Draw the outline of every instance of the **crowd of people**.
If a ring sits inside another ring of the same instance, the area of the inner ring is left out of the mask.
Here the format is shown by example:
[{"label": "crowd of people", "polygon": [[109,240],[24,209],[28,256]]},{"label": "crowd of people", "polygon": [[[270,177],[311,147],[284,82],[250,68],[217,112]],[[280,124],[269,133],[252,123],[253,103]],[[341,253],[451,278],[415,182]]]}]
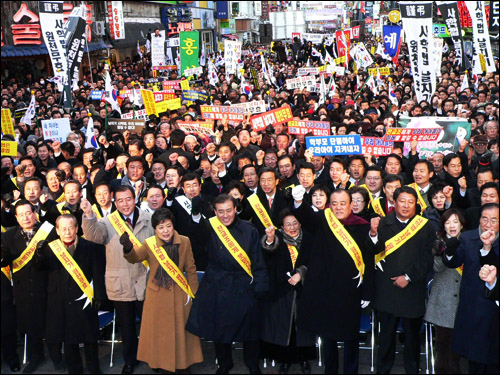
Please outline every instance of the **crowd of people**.
[{"label": "crowd of people", "polygon": [[[349,65],[344,76],[333,76],[337,89],[323,100],[308,89],[288,90],[285,83],[300,67],[321,65],[321,58],[312,54],[312,44],[295,40],[289,47],[278,42],[266,56],[274,80],[265,80],[259,51],[252,49],[242,57],[245,80],[254,84],[251,93],[244,93],[239,77],[219,67],[217,85],[211,85],[207,70],[191,81],[191,89],[208,94],[208,105],[230,105],[263,99],[268,108],[290,107],[295,118],[330,122],[332,134],[382,137],[388,128],[397,127],[400,116],[463,117],[471,122],[471,136],[461,141],[458,149],[435,153],[428,159],[419,158],[418,141],[411,142],[409,154],[404,156],[404,144],[395,143],[393,153],[378,158],[372,155],[328,156],[315,155],[304,146],[307,135],[290,135],[286,123],[278,123],[256,133],[247,117],[238,125],[226,120],[215,120],[213,136],[185,133],[176,122],[201,120],[200,101],[184,104],[180,108],[150,116],[142,133],[112,132],[106,122],[121,115],[106,102],[91,99],[91,91],[105,89],[105,66],[94,67],[83,75],[70,110],[62,108],[61,94],[47,76],[35,81],[31,73],[2,80],[2,109],[14,110],[27,104],[33,91],[38,109],[32,123],[16,122],[15,137],[4,134],[3,139],[18,142],[18,157],[2,156],[1,260],[2,272],[2,356],[13,372],[21,370],[17,349],[19,333],[27,336],[28,363],[23,373],[35,373],[44,360],[44,340],[55,370],[84,373],[79,344],[83,343],[88,371],[101,374],[98,355],[98,310],[114,309],[122,337],[123,373],[132,373],[139,360],[156,370],[189,374],[190,366],[204,361],[200,339],[214,342],[219,374],[233,369],[232,342],[242,342],[244,362],[250,373],[260,373],[261,358],[276,359],[282,374],[298,363],[303,373],[311,373],[310,361],[317,357],[316,338],[321,338],[326,373],[339,373],[338,342],[343,342],[343,373],[358,373],[360,316],[374,309],[378,330],[377,373],[389,373],[395,362],[396,332],[401,319],[404,332],[404,366],[407,373],[420,372],[420,330],[424,319],[435,327],[436,373],[460,373],[460,358],[467,359],[469,373],[498,373],[499,332],[497,268],[499,251],[498,134],[498,99],[499,71],[482,75],[461,91],[464,74],[457,63],[453,49],[444,54],[438,88],[430,103],[416,101],[407,45],[403,43],[397,64],[375,55],[379,67],[389,66],[392,74],[381,77],[378,94],[363,86],[368,74]],[[141,88],[152,76],[150,56],[127,58],[108,67],[115,90]],[[39,120],[69,117],[72,131],[63,143],[42,137]],[[92,117],[98,147],[85,148],[88,117]],[[120,106],[122,115],[141,109],[127,97]],[[390,102],[388,80],[394,85],[397,105]],[[183,79],[173,71],[164,74],[167,80]],[[331,46],[314,46],[323,55]],[[136,320],[140,317],[140,339]]]}]

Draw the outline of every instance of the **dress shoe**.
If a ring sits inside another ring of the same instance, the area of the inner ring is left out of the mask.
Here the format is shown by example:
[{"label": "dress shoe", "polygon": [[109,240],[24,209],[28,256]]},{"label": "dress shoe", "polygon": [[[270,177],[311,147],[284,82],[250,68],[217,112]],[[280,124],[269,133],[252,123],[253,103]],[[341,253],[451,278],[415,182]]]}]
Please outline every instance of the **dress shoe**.
[{"label": "dress shoe", "polygon": [[228,374],[230,370],[235,366],[233,365],[229,366],[231,367],[218,367],[217,372],[216,370],[216,374]]},{"label": "dress shoe", "polygon": [[31,360],[26,366],[23,371],[24,374],[34,373],[41,364],[42,362],[42,360]]},{"label": "dress shoe", "polygon": [[303,361],[305,362],[300,362],[300,366],[303,374],[311,374],[311,369],[310,365],[308,361]]},{"label": "dress shoe", "polygon": [[122,369],[122,374],[133,374],[135,366],[133,365],[129,365],[125,364]]},{"label": "dress shoe", "polygon": [[290,366],[290,364],[288,363],[282,363],[280,366],[279,370],[279,374],[288,374]]},{"label": "dress shoe", "polygon": [[17,359],[16,361],[9,365],[10,371],[15,372],[21,371],[20,370],[20,363]]}]

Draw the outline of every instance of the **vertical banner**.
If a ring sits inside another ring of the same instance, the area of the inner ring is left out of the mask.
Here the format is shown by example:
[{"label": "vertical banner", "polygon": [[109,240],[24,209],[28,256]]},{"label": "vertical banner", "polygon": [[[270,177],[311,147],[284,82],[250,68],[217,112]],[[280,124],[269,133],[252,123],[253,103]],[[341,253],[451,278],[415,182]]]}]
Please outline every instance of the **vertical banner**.
[{"label": "vertical banner", "polygon": [[400,2],[400,5],[403,28],[408,41],[408,45],[415,90],[418,104],[424,100],[430,103],[432,96],[436,90],[436,73],[434,65],[434,45],[432,29],[432,1],[423,1],[421,2]]},{"label": "vertical banner", "polygon": [[184,75],[184,71],[187,69],[199,67],[199,31],[184,31],[180,33],[180,50],[181,70],[181,74]]},{"label": "vertical banner", "polygon": [[65,39],[63,6],[63,1],[40,1],[39,4],[40,24],[44,41],[49,53],[52,65],[54,76],[58,77],[57,82],[58,91],[62,91],[65,74],[67,67]]},{"label": "vertical banner", "polygon": [[153,32],[151,35],[151,50],[152,70],[159,70],[165,63],[165,30],[160,30],[158,36]]},{"label": "vertical banner", "polygon": [[224,40],[224,54],[225,68],[229,74],[236,74],[238,61],[241,59],[241,52],[242,42],[238,41]]},{"label": "vertical banner", "polygon": [[444,40],[441,38],[436,38],[436,37],[433,39],[434,43],[434,50],[435,52],[433,56],[434,60],[434,64],[437,77],[441,77],[441,71],[442,59]]},{"label": "vertical banner", "polygon": [[[349,56],[350,42],[350,31],[348,30],[344,30],[342,31],[336,31],[335,36],[336,36],[337,50],[339,58],[343,56]],[[347,67],[347,60],[345,63]],[[341,34],[343,33],[344,35]]]},{"label": "vertical banner", "polygon": [[482,74],[483,70],[481,67],[480,58],[483,55],[486,63],[486,72],[489,73],[495,72],[495,64],[494,64],[491,46],[487,23],[485,14],[484,1],[476,1],[474,2],[465,2],[466,5],[472,20],[473,28],[473,72],[476,74]]},{"label": "vertical banner", "polygon": [[121,39],[125,39],[124,21],[123,12],[123,1],[111,1],[111,9],[112,13],[110,21],[110,35],[112,32],[111,39],[114,40]]},{"label": "vertical banner", "polygon": [[462,30],[460,23],[460,19],[458,5],[456,1],[438,1],[437,4],[446,25],[454,46],[456,58],[459,62],[460,66],[460,72],[464,71],[470,68],[470,64],[465,54],[464,49]]},{"label": "vertical banner", "polygon": [[396,63],[398,59],[401,41],[401,27],[396,25],[383,25],[383,34],[384,44],[385,50],[390,57],[391,57],[393,62]]},{"label": "vertical banner", "polygon": [[500,28],[499,23],[499,13],[500,3],[497,1],[490,1],[489,23],[489,32],[491,37],[497,39],[498,39],[499,35]]}]

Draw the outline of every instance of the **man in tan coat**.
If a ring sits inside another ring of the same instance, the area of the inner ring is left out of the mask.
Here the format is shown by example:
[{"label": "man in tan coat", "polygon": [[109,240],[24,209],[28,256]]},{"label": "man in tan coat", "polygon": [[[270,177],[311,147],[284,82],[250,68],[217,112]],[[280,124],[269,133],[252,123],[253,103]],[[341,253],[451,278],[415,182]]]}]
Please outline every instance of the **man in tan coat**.
[{"label": "man in tan coat", "polygon": [[[133,373],[135,365],[137,361],[138,333],[136,329],[136,317],[142,315],[142,310],[145,294],[147,271],[146,267],[140,263],[132,265],[123,258],[122,247],[119,240],[122,233],[118,233],[111,221],[114,217],[110,215],[98,220],[92,211],[91,204],[86,199],[82,199],[81,208],[83,212],[82,225],[85,238],[93,242],[106,245],[106,268],[105,281],[108,298],[113,301],[119,323],[122,328],[124,365],[122,373]],[[154,231],[150,224],[151,214],[141,210],[135,206],[135,192],[130,186],[122,185],[115,190],[115,204],[117,208],[117,220],[128,227],[141,244],[145,239],[154,235]]]}]

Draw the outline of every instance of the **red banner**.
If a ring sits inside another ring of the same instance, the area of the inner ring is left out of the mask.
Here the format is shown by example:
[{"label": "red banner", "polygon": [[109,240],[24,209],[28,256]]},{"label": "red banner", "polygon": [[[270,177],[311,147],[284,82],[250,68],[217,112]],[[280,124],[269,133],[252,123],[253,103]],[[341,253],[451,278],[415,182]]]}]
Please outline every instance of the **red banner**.
[{"label": "red banner", "polygon": [[281,107],[274,110],[261,114],[251,117],[250,121],[255,132],[257,132],[265,129],[269,125],[275,125],[280,123],[287,122],[293,120],[293,116],[290,107]]},{"label": "red banner", "polygon": [[[343,41],[342,35],[342,31],[336,31],[336,36],[337,48],[338,56],[341,57],[347,55],[349,60],[350,58],[349,54],[350,46],[350,32],[349,30],[345,30],[343,31],[345,38],[345,44]],[[347,66],[347,62],[345,62],[345,66]]]},{"label": "red banner", "polygon": [[381,156],[385,156],[393,153],[394,146],[394,142],[385,142],[382,138],[374,137],[369,137],[361,136],[362,150],[363,154],[369,154],[377,157]]}]

